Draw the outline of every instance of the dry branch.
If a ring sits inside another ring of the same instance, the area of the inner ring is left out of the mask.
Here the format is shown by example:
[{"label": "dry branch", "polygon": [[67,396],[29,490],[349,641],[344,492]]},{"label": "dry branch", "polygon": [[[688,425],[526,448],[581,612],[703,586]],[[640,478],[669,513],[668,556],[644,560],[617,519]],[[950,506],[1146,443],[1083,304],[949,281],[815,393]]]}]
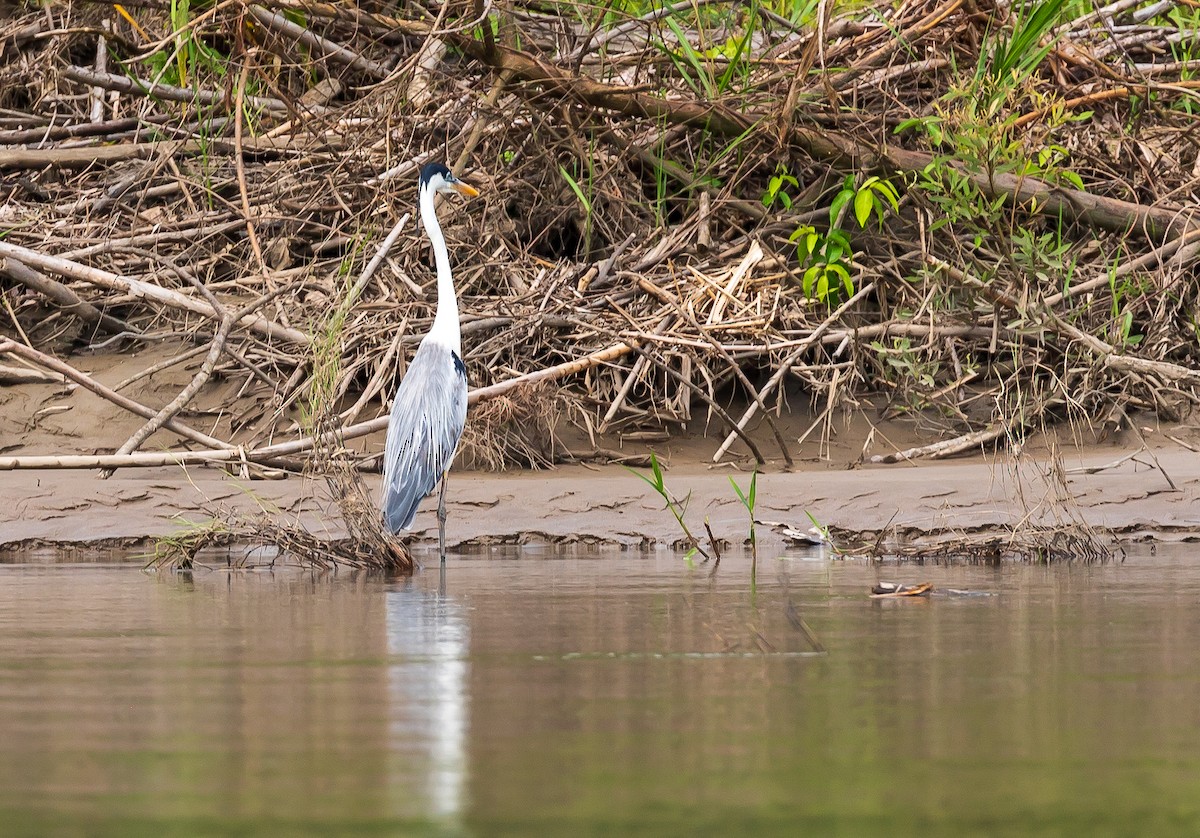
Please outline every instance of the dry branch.
[{"label": "dry branch", "polygon": [[145,159],[162,155],[168,156],[181,153],[194,153],[202,147],[194,141],[161,141],[135,144],[104,145],[64,148],[32,149],[23,148],[9,149],[0,149],[0,169],[86,166],[98,163],[111,163],[133,159]]},{"label": "dry branch", "polygon": [[973,432],[957,437],[884,455],[875,455],[868,458],[868,462],[878,464],[888,464],[909,461],[922,458],[937,459],[946,458],[977,449],[1005,435],[1006,431],[1005,427],[992,427]]},{"label": "dry branch", "polygon": [[125,332],[133,334],[137,331],[129,324],[103,313],[90,303],[83,300],[68,287],[34,270],[16,259],[0,257],[0,273],[47,297],[62,306],[65,311],[114,334]]},{"label": "dry branch", "polygon": [[[8,258],[57,274],[91,283],[100,287],[151,300],[178,309],[193,312],[219,321],[220,316],[210,304],[152,283],[124,277],[58,257],[46,255],[30,249],[0,241],[0,258]],[[309,336],[297,330],[281,326],[258,315],[249,315],[237,324],[263,335],[306,347],[312,342]]]},{"label": "dry branch", "polygon": [[[215,105],[231,105],[232,101],[224,92],[181,88],[144,79],[136,79],[126,76],[100,72],[77,66],[69,66],[62,71],[64,77],[86,85],[123,93],[176,102],[210,106]],[[279,99],[252,96],[247,98],[247,104],[266,111],[284,114],[291,110],[288,104]],[[315,105],[310,109],[314,113],[322,113],[325,109]]]},{"label": "dry branch", "polygon": [[[93,378],[58,360],[36,350],[8,339],[0,339],[0,354],[8,352],[23,358],[75,381],[99,396],[128,411],[148,419],[152,418],[156,415],[155,411],[116,392],[97,382]],[[236,449],[234,446],[195,430],[172,418],[164,422],[165,427],[179,435],[211,448],[228,449]]]}]

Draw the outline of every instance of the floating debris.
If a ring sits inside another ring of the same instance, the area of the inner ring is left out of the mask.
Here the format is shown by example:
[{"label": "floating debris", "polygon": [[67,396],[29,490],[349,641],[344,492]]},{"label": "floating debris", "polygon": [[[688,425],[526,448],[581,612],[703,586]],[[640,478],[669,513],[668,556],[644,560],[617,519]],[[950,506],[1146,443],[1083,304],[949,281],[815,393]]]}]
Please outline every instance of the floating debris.
[{"label": "floating debris", "polygon": [[933,584],[927,582],[913,585],[885,582],[880,582],[871,589],[870,598],[887,598],[928,596],[933,589]]},{"label": "floating debris", "polygon": [[832,546],[832,542],[825,531],[821,528],[814,526],[805,531],[785,522],[765,521],[755,520],[756,525],[770,527],[793,546]]}]

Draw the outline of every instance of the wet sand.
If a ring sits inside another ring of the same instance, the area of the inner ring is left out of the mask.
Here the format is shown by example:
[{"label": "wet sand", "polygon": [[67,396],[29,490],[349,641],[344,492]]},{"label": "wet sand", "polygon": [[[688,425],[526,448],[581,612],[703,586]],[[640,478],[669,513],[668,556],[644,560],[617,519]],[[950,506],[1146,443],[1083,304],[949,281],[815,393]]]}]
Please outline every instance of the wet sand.
[{"label": "wet sand", "polygon": [[[19,471],[0,474],[5,502],[0,507],[0,545],[57,544],[130,544],[179,531],[186,521],[203,521],[215,507],[253,512],[259,504],[280,509],[282,515],[315,531],[338,535],[323,483],[294,477],[284,480],[240,481],[213,468],[125,470],[105,481],[89,471]],[[809,529],[808,512],[824,525],[854,532],[876,532],[886,527],[908,535],[987,531],[1015,524],[1028,513],[1064,508],[1039,475],[1044,464],[1030,458],[1018,481],[1008,462],[977,459],[946,463],[761,474],[758,482],[758,518]],[[452,545],[547,542],[612,543],[631,547],[674,541],[679,535],[674,522],[650,489],[622,468],[572,466],[547,471],[495,475],[469,472],[453,474],[448,488],[449,540]],[[1175,446],[1154,452],[1178,490],[1173,489],[1145,453],[1116,467],[1067,477],[1075,508],[1084,521],[1129,536],[1176,540],[1200,535],[1200,455]],[[706,471],[694,464],[667,472],[667,484],[679,497],[691,493],[689,517],[697,528],[706,515],[716,535],[734,541],[745,537],[746,515],[728,482],[730,470]],[[417,517],[412,539],[429,542],[436,538],[435,502],[428,500]],[[1067,458],[1066,467],[1103,466],[1122,456],[1117,448]],[[749,475],[735,474],[744,486]]]}]

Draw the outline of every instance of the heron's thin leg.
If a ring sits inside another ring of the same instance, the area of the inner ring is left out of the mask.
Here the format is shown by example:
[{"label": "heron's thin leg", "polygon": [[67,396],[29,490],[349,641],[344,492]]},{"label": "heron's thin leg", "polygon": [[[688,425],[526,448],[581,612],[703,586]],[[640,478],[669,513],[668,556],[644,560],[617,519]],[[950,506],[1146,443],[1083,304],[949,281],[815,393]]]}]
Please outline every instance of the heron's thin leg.
[{"label": "heron's thin leg", "polygon": [[445,493],[447,476],[444,472],[440,483],[438,507],[437,512],[437,516],[439,524],[439,548],[440,560],[444,564],[446,559],[445,536],[445,524],[447,516],[445,506]]}]

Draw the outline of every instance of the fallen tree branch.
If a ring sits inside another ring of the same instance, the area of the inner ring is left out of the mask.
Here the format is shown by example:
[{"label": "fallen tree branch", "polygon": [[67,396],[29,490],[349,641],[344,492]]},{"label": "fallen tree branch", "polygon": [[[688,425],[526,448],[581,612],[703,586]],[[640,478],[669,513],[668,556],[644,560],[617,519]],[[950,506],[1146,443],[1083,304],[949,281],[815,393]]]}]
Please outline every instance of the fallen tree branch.
[{"label": "fallen tree branch", "polygon": [[88,166],[97,163],[110,163],[133,159],[144,159],[157,156],[197,152],[201,147],[197,141],[166,140],[166,141],[58,148],[33,149],[25,148],[0,149],[0,169]]},{"label": "fallen tree branch", "polygon": [[954,438],[885,455],[875,455],[868,458],[868,462],[876,464],[888,464],[909,461],[922,458],[937,459],[947,458],[982,446],[999,438],[1005,434],[1006,430],[1003,426],[991,426],[982,430],[965,434]]},{"label": "fallen tree branch", "polygon": [[[108,289],[155,301],[171,307],[190,311],[219,321],[220,316],[210,304],[157,285],[129,278],[53,256],[46,255],[30,249],[0,241],[0,258],[9,257],[33,267],[93,284]],[[311,338],[303,332],[276,324],[259,315],[247,315],[238,324],[264,335],[302,346],[310,346]]]},{"label": "fallen tree branch", "polygon": [[254,5],[249,8],[250,15],[265,27],[274,31],[282,37],[290,37],[310,48],[354,69],[381,80],[387,78],[390,73],[388,68],[377,62],[370,60],[347,48],[318,35],[277,13],[269,11],[258,5]]},{"label": "fallen tree branch", "polygon": [[[266,465],[274,465],[279,458],[307,451],[317,446],[358,438],[387,428],[389,416],[380,417],[334,431],[250,450],[206,437],[172,419],[165,424],[168,429],[223,450],[196,452],[139,452],[123,455],[103,455],[67,456],[47,455],[0,457],[0,470],[47,468],[97,468],[152,467],[176,464],[183,465],[210,462],[248,461]],[[468,396],[468,404],[502,395],[522,385],[560,378],[618,358],[635,350],[625,343],[618,343],[582,358],[516,377],[500,383],[471,391]],[[155,412],[107,389],[62,363],[8,340],[0,341],[0,352],[11,351],[13,346],[45,359],[47,366],[72,377],[90,387],[98,387],[107,392],[100,394],[131,411],[150,418]]]},{"label": "fallen tree branch", "polygon": [[[99,396],[128,411],[148,419],[156,415],[156,411],[114,391],[71,366],[53,357],[9,339],[0,339],[0,353],[7,352],[24,358],[73,380]],[[236,449],[233,445],[202,433],[172,418],[163,423],[168,429],[181,436],[211,448],[226,449]]]},{"label": "fallen tree branch", "polygon": [[62,306],[65,311],[110,333],[137,332],[132,326],[118,319],[103,313],[92,304],[81,299],[69,287],[50,278],[13,258],[0,257],[0,273],[43,295]]},{"label": "fallen tree branch", "polygon": [[[219,105],[232,106],[232,100],[222,91],[195,90],[177,87],[143,79],[136,79],[123,75],[99,72],[79,66],[68,66],[62,72],[65,78],[88,85],[122,93],[138,95],[156,99],[208,106]],[[245,99],[250,106],[278,114],[288,114],[291,109],[288,104],[278,99],[256,96],[249,96]],[[315,113],[325,112],[323,107],[312,106],[310,110]]]}]

